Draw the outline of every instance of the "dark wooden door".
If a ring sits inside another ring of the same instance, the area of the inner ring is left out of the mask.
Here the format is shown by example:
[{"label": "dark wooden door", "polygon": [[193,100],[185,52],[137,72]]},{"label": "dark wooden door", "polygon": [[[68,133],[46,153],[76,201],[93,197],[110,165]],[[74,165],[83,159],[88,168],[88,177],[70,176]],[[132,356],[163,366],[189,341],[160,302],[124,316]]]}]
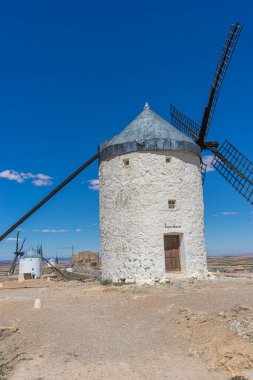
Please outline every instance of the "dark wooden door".
[{"label": "dark wooden door", "polygon": [[166,271],[180,271],[181,269],[179,253],[179,236],[175,235],[164,235],[164,241],[165,261],[165,267]]}]

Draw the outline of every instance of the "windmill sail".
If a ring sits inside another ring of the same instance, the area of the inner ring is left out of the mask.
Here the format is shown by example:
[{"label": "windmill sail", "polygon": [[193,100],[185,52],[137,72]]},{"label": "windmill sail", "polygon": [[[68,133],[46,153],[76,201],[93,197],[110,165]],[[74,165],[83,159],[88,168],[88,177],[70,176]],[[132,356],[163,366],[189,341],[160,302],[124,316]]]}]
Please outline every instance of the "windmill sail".
[{"label": "windmill sail", "polygon": [[223,48],[218,63],[214,79],[210,92],[208,103],[205,108],[202,120],[200,133],[199,138],[199,144],[202,145],[206,137],[209,130],[214,112],[221,87],[232,56],[234,50],[240,34],[242,27],[239,23],[235,23],[237,24],[232,24],[230,30],[228,34]]},{"label": "windmill sail", "polygon": [[17,232],[16,245],[15,256],[13,260],[10,268],[8,273],[11,275],[14,273],[16,266],[17,261],[22,251],[24,244],[27,238],[23,239],[23,241],[20,248],[19,247],[19,237],[20,231]]},{"label": "windmill sail", "polygon": [[248,201],[253,205],[253,163],[249,160],[241,153],[231,144],[226,140],[219,149],[213,148],[211,150],[215,155],[212,164],[219,173]]},{"label": "windmill sail", "polygon": [[29,217],[41,207],[55,195],[65,186],[71,181],[86,168],[99,157],[99,153],[97,153],[93,156],[81,166],[73,173],[62,182],[44,198],[29,211],[21,218],[6,231],[0,236],[0,241],[1,241],[13,231]]},{"label": "windmill sail", "polygon": [[48,260],[43,256],[43,248],[41,243],[37,248],[37,252],[38,252],[42,259],[43,260],[51,267],[62,276],[62,278],[66,280],[68,279],[64,273],[58,268],[56,267]]},{"label": "windmill sail", "polygon": [[177,109],[177,108],[172,105],[170,107],[170,111],[171,121],[172,125],[176,127],[178,130],[182,132],[195,141],[198,137],[200,132],[200,126],[184,114]]}]

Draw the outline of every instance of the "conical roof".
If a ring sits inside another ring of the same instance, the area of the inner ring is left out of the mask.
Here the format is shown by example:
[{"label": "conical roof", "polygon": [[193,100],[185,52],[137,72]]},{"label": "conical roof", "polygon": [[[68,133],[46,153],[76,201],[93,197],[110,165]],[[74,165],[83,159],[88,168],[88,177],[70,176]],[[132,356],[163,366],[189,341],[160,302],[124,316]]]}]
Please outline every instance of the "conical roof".
[{"label": "conical roof", "polygon": [[29,249],[21,253],[20,257],[23,258],[41,258],[41,255],[31,247]]},{"label": "conical roof", "polygon": [[146,103],[142,112],[124,129],[119,134],[99,145],[100,157],[102,160],[108,157],[137,151],[150,150],[165,150],[188,151],[200,155],[200,148],[187,136],[150,109],[148,103]]}]

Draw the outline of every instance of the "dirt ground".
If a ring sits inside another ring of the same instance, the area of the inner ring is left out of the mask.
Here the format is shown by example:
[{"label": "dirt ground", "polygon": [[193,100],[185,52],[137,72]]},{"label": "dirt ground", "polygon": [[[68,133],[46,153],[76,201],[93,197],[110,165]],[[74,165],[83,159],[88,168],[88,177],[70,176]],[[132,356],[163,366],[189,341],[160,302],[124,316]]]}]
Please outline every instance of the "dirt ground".
[{"label": "dirt ground", "polygon": [[[6,282],[0,288],[0,378],[13,380],[98,379],[134,379],[169,379],[188,380],[231,379],[237,375],[243,376],[247,379],[253,379],[253,323],[252,319],[253,303],[253,277],[249,275],[239,278],[229,278],[219,277],[215,280],[201,281],[181,281],[171,284],[152,286],[104,286],[97,284],[81,284],[76,282],[28,281],[22,283]],[[34,309],[34,302],[37,298],[41,299],[42,306],[40,310]]]}]

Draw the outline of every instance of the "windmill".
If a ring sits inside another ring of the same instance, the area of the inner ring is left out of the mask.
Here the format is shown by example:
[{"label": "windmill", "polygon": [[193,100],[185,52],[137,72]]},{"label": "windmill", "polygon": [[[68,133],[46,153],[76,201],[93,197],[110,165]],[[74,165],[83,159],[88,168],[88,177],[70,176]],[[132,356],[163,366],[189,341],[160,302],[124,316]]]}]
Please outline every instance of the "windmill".
[{"label": "windmill", "polygon": [[20,248],[19,245],[19,237],[20,231],[17,232],[16,244],[16,248],[14,254],[15,256],[12,262],[10,269],[8,273],[9,275],[13,275],[13,274],[15,270],[17,261],[19,256],[21,255],[24,244],[26,240],[26,238],[24,238],[22,242]]},{"label": "windmill", "polygon": [[[253,163],[248,159],[227,140],[221,145],[216,141],[208,141],[207,137],[216,105],[219,93],[234,50],[240,34],[242,27],[239,23],[232,24],[224,45],[217,67],[214,80],[210,92],[209,99],[204,111],[202,120],[200,126],[173,106],[171,106],[171,120],[173,125],[180,131],[189,137],[200,147],[201,151],[211,151],[214,156],[212,164],[217,171],[250,203],[253,204]],[[98,152],[88,160],[61,183],[43,199],[22,217],[0,236],[1,241],[61,190],[65,186],[92,163],[99,158],[101,161],[101,152]],[[204,177],[206,166],[202,160],[202,171]],[[115,145],[115,153],[117,148]]]},{"label": "windmill", "polygon": [[[223,81],[242,28],[240,23],[232,24],[221,53],[210,92],[208,102],[204,110],[202,120],[200,126],[172,105],[170,106],[171,123],[179,130],[189,137],[200,147],[202,151],[210,151],[214,156],[213,160],[211,164],[245,199],[253,205],[253,163],[247,158],[227,140],[221,145],[216,141],[208,141],[207,137],[211,124],[217,101]],[[203,178],[205,177],[206,165],[202,159],[202,172]]]}]

